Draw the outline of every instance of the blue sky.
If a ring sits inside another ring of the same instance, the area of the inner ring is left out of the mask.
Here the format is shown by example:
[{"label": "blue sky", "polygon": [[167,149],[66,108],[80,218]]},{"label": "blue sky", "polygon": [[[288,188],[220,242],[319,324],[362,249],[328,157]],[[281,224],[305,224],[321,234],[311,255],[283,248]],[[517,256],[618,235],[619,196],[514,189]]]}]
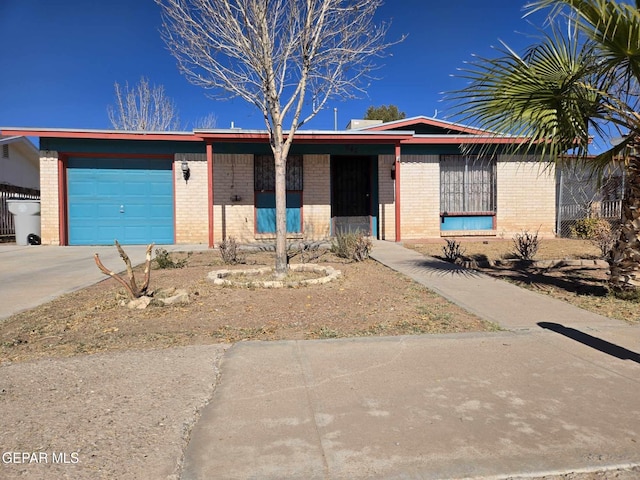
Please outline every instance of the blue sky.
[{"label": "blue sky", "polygon": [[[264,121],[256,108],[240,100],[216,101],[207,98],[202,88],[191,85],[177,70],[175,60],[168,52],[160,36],[160,8],[151,0],[0,0],[0,41],[3,47],[0,81],[0,126],[25,127],[110,129],[106,106],[114,102],[114,82],[135,84],[142,75],[148,77],[151,83],[164,85],[166,92],[177,104],[182,122],[187,123],[211,113],[217,116],[217,128],[228,128],[232,122],[240,128],[264,129]],[[410,117],[420,115],[446,117],[447,112],[442,101],[442,92],[461,87],[463,80],[450,76],[474,55],[495,56],[491,48],[502,40],[518,51],[531,44],[537,27],[522,19],[525,0],[454,0],[447,2],[432,0],[388,0],[378,12],[379,21],[392,21],[387,40],[395,40],[407,33],[407,39],[389,50],[392,55],[380,61],[384,66],[375,73],[378,78],[370,87],[366,96],[358,100],[334,101],[304,128],[334,129],[334,108],[338,108],[338,127],[343,129],[351,118],[362,118],[369,105],[395,104]],[[539,15],[531,20],[539,26],[544,18]]]}]

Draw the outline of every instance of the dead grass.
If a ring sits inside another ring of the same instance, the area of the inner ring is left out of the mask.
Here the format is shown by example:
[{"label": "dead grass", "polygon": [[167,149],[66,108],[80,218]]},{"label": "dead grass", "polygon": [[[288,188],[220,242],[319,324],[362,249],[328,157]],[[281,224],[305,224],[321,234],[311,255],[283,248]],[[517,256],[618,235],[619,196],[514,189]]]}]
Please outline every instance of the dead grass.
[{"label": "dead grass", "polygon": [[[225,267],[216,251],[194,252],[183,269],[152,270],[151,289],[174,287],[186,288],[191,298],[191,304],[133,310],[119,306],[118,302],[125,294],[116,280],[110,279],[9,318],[0,324],[0,362],[17,361],[108,351],[256,340],[313,339],[349,337],[492,331],[499,328],[470,314],[409,279],[371,260],[358,263],[349,263],[326,252],[318,262],[342,271],[341,278],[326,284],[273,289],[214,286],[205,276],[211,271]],[[591,262],[591,266],[543,268],[515,263],[481,268],[484,272],[552,296],[603,315],[633,323],[640,322],[640,304],[608,295],[606,287],[606,268],[598,267]],[[536,259],[596,259],[599,250],[587,240],[543,239]],[[512,240],[462,240],[466,256],[475,259],[495,260],[513,257]],[[407,244],[426,255],[441,257],[444,241]],[[247,253],[246,263],[252,267],[273,264],[272,254],[265,252]],[[229,268],[247,268],[246,264]]]},{"label": "dead grass", "polygon": [[[529,265],[523,262],[504,263],[491,266],[485,262],[515,258],[515,248],[512,240],[492,239],[488,240],[460,240],[461,245],[465,250],[464,256],[479,262],[479,270],[486,273],[567,302],[584,309],[609,317],[632,323],[640,323],[640,302],[619,299],[609,293],[606,282],[609,269],[600,262],[585,262],[581,265],[556,266],[552,267]],[[574,260],[578,259],[595,260],[600,258],[600,250],[588,240],[568,239],[542,239],[535,260]],[[426,255],[442,257],[444,241],[432,242],[414,242],[408,246]]]},{"label": "dead grass", "polygon": [[155,289],[177,287],[187,289],[191,298],[191,304],[161,307],[151,306],[144,310],[132,310],[119,306],[119,299],[124,298],[124,289],[112,278],[85,289],[64,296],[32,310],[15,315],[2,322],[0,329],[0,359],[13,362],[45,357],[68,356],[96,352],[255,340],[314,339],[360,336],[491,331],[495,326],[481,320],[403,276],[371,260],[358,263],[349,263],[327,253],[317,263],[334,267],[342,272],[341,278],[325,284],[273,289],[216,286],[205,278],[210,271],[225,268],[239,269],[273,264],[272,254],[265,252],[247,253],[247,265],[223,266],[217,251],[194,252],[185,268],[152,271],[150,288]]}]

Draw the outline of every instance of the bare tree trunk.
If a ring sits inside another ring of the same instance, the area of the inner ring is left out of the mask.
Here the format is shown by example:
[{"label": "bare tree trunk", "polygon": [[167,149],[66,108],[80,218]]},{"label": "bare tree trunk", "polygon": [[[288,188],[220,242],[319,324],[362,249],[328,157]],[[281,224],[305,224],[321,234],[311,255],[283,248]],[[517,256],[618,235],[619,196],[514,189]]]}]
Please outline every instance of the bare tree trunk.
[{"label": "bare tree trunk", "polygon": [[626,169],[627,176],[626,180],[625,195],[622,206],[622,222],[619,237],[613,249],[609,260],[610,268],[609,285],[616,291],[637,291],[640,286],[640,157],[637,153],[640,146],[640,141],[634,145],[634,153],[630,155]]},{"label": "bare tree trunk", "polygon": [[275,272],[277,277],[283,277],[287,275],[288,267],[286,237],[287,232],[286,209],[286,155],[281,148],[275,155],[275,167],[276,209],[276,257]]},{"label": "bare tree trunk", "polygon": [[[191,83],[205,88],[220,98],[238,97],[255,106],[264,117],[274,158],[276,175],[276,276],[287,275],[286,214],[286,158],[296,132],[326,106],[330,98],[353,98],[365,92],[375,66],[374,58],[379,57],[390,44],[383,41],[389,24],[376,25],[372,20],[384,0],[154,0],[161,7],[163,19],[163,38],[178,62],[179,69]],[[286,122],[288,128],[285,139],[283,126]]]}]

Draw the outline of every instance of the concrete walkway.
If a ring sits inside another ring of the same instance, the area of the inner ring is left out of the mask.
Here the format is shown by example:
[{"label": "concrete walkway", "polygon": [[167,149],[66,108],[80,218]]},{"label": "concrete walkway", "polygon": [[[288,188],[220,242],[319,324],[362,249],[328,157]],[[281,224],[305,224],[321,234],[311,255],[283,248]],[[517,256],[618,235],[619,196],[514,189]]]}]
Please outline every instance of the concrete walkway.
[{"label": "concrete walkway", "polygon": [[376,242],[371,256],[381,263],[413,279],[458,305],[484,319],[496,323],[502,327],[513,331],[538,329],[538,322],[552,322],[561,321],[565,326],[576,327],[584,327],[590,330],[596,330],[606,327],[625,326],[623,322],[607,318],[575,307],[567,303],[516,286],[510,283],[430,257],[426,257],[415,251],[390,242]]},{"label": "concrete walkway", "polygon": [[616,469],[640,465],[640,329],[563,304],[552,299],[421,255],[392,243],[376,242],[373,255],[377,260],[409,276],[487,320],[500,324],[505,330],[496,333],[314,341],[256,342],[236,344],[222,360],[220,385],[194,428],[185,456],[182,479],[424,479],[540,477],[546,474]]}]

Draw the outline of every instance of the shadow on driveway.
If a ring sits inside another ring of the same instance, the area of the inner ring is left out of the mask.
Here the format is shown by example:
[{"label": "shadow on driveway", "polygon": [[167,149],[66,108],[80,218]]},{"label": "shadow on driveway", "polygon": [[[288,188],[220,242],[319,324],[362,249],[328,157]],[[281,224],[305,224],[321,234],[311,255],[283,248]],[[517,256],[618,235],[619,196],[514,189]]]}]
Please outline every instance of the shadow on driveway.
[{"label": "shadow on driveway", "polygon": [[630,360],[640,364],[640,354],[637,353],[620,346],[590,335],[576,329],[564,326],[560,324],[549,322],[539,322],[538,324],[541,328],[553,331],[595,349],[607,354],[618,358],[622,360]]}]

